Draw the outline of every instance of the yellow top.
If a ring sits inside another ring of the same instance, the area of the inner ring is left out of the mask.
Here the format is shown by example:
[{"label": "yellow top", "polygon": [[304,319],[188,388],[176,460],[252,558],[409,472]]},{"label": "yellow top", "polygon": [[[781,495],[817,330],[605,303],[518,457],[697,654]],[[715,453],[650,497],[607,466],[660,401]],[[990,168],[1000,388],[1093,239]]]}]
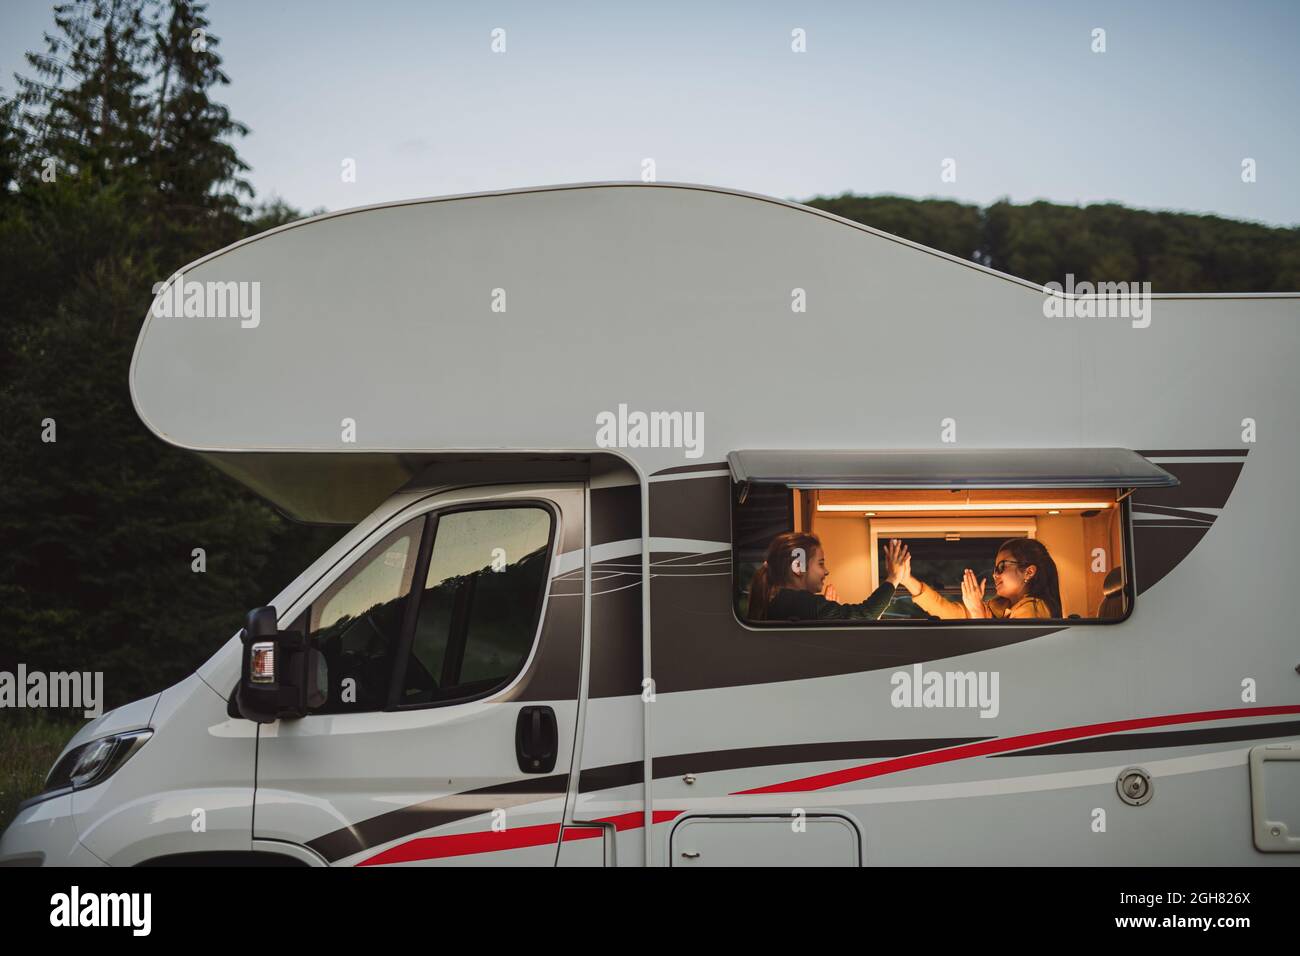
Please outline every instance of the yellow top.
[{"label": "yellow top", "polygon": [[[1041,599],[1034,597],[1023,597],[1012,605],[1003,597],[996,597],[983,603],[990,618],[1053,618],[1049,606]],[[922,582],[922,589],[920,593],[912,597],[913,602],[928,614],[944,619],[966,619],[971,617],[963,603],[951,602]]]}]

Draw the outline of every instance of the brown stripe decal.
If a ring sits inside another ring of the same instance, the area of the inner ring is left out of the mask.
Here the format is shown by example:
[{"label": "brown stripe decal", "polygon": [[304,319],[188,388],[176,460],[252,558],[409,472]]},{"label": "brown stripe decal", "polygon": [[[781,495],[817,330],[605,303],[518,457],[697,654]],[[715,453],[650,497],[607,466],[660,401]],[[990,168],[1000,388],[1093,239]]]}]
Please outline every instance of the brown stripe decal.
[{"label": "brown stripe decal", "polygon": [[1073,741],[1021,751],[989,755],[995,757],[1009,757],[1107,752],[1142,749],[1186,746],[1290,736],[1300,736],[1300,721],[1176,731],[1116,734]]},{"label": "brown stripe decal", "polygon": [[1244,460],[1225,460],[1220,462],[1184,463],[1168,463],[1160,466],[1175,476],[1181,482],[1177,487],[1142,489],[1133,494],[1134,503],[1175,508],[1222,508],[1226,503],[1244,466]]},{"label": "brown stripe decal", "polygon": [[731,542],[730,511],[730,478],[726,476],[655,483],[650,486],[651,515],[650,520],[651,536],[724,542]]},{"label": "brown stripe decal", "polygon": [[[380,815],[350,827],[340,828],[307,844],[331,862],[375,846],[502,807],[515,806],[562,794],[568,785],[567,773],[529,778],[434,799]],[[686,774],[839,760],[896,759],[1000,740],[992,737],[847,741],[783,745],[670,755],[654,758],[654,776],[658,779]],[[1058,755],[1176,747],[1294,736],[1300,733],[1300,720],[1191,730],[1110,734],[1024,750],[989,753],[988,757],[1012,757],[1030,755]],[[642,783],[642,763],[630,762],[582,770],[578,787],[583,794]],[[1272,708],[1292,711],[1296,708]]]},{"label": "brown stripe decal", "polygon": [[589,676],[589,692],[592,699],[640,695],[641,691],[642,671],[641,630],[642,616],[642,591],[639,573],[636,577],[624,579],[635,583],[629,586],[603,591],[593,582],[594,592],[591,603],[591,666]]},{"label": "brown stripe decal", "polygon": [[731,602],[731,574],[686,576],[654,577],[651,590],[654,663],[654,676],[659,693],[664,693],[809,679],[898,667],[996,648],[1055,633],[1063,626],[945,625],[921,622],[908,626],[863,628],[747,629],[737,621]]},{"label": "brown stripe decal", "polygon": [[306,845],[331,862],[407,835],[447,824],[496,809],[526,804],[565,793],[568,782],[568,774],[557,774],[549,776],[531,777],[434,799],[379,815],[351,826],[338,829],[311,841]]},{"label": "brown stripe decal", "polygon": [[1199,457],[1244,458],[1248,453],[1249,449],[1220,449],[1218,450],[1155,450],[1135,451],[1140,455],[1149,459],[1182,457],[1186,458]]},{"label": "brown stripe decal", "polygon": [[582,610],[580,601],[573,597],[562,597],[553,593],[548,603],[539,644],[533,660],[524,676],[511,690],[500,696],[498,700],[529,701],[577,700],[580,676],[579,663],[581,644]]},{"label": "brown stripe decal", "polygon": [[[671,755],[653,758],[653,771],[656,779],[694,773],[714,772],[768,766],[838,760],[853,760],[894,757],[991,739],[986,737],[847,741],[769,746]],[[644,765],[638,761],[583,770],[580,775],[579,790],[584,793],[642,783]]]},{"label": "brown stripe decal", "polygon": [[1169,517],[1202,523],[1208,525],[1213,523],[1214,515],[1196,511],[1158,506],[1141,503],[1134,506],[1133,510],[1136,517],[1146,516]]},{"label": "brown stripe decal", "polygon": [[721,471],[729,471],[729,466],[726,461],[707,463],[673,467],[654,472],[652,476],[659,476],[690,473],[694,472]]},{"label": "brown stripe decal", "polygon": [[1246,450],[1197,450],[1193,451],[1149,451],[1140,453],[1149,458],[1214,457],[1223,460],[1210,462],[1170,462],[1159,464],[1180,480],[1179,487],[1164,489],[1144,489],[1135,493],[1132,498],[1134,543],[1136,552],[1134,577],[1138,594],[1153,586],[1189,555],[1213,524],[1214,515],[1184,510],[1198,508],[1221,509],[1225,507],[1244,465]]},{"label": "brown stripe decal", "polygon": [[641,536],[640,485],[625,485],[609,488],[594,488],[591,492],[591,541],[593,546],[631,539],[639,540]]}]

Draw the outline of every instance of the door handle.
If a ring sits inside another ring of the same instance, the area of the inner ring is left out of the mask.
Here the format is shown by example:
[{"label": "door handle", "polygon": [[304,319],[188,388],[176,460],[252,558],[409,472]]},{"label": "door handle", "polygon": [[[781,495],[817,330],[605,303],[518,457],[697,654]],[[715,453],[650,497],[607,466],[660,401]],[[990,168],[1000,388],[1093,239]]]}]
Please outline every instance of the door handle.
[{"label": "door handle", "polygon": [[554,710],[548,706],[525,706],[519,710],[516,726],[516,752],[519,769],[525,773],[549,773],[555,768],[558,752],[558,726]]}]

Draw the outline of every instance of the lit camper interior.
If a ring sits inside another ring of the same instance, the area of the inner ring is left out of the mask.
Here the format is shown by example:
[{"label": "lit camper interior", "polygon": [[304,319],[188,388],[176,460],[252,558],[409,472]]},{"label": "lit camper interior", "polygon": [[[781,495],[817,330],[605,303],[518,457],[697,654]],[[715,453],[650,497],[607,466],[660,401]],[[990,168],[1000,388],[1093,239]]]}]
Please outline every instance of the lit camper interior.
[{"label": "lit camper interior", "polygon": [[[731,454],[734,577],[737,616],[755,626],[908,624],[942,620],[945,625],[1007,622],[1008,617],[976,619],[963,610],[962,582],[967,568],[984,584],[983,601],[997,601],[994,569],[1005,542],[1026,538],[1041,545],[1050,557],[1059,587],[1060,614],[1032,614],[1034,618],[1119,622],[1128,616],[1133,606],[1129,495],[1139,487],[1165,487],[1178,483],[1168,473],[1133,452],[1121,449],[1051,449],[1037,450],[924,452],[739,452]],[[783,613],[755,617],[750,611],[751,585],[775,538],[790,531],[810,533],[819,543],[828,576],[819,593],[844,606],[866,603],[887,577],[886,544],[895,538],[908,547],[911,575],[951,605],[941,617],[919,606],[906,586],[898,586],[879,617],[821,620]]]}]

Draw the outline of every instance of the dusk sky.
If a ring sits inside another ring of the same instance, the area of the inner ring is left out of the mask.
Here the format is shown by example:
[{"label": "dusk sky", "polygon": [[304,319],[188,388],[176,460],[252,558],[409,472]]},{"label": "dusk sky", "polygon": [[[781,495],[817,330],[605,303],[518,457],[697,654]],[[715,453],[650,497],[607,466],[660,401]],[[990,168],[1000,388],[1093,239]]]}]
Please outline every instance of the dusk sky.
[{"label": "dusk sky", "polygon": [[[985,204],[1002,197],[1070,203],[1117,201],[1140,208],[1196,211],[1285,225],[1299,224],[1300,2],[1254,2],[719,3],[699,4],[340,2],[296,3],[215,0],[207,10],[231,84],[217,94],[253,132],[237,144],[260,200],[277,194],[299,209],[336,209],[398,199],[558,183],[640,179],[643,159],[654,159],[657,180],[707,183],[795,199],[845,192],[938,196]],[[14,71],[29,72],[22,57],[53,24],[50,2],[7,0],[0,11],[0,92],[12,94]],[[791,51],[794,29],[806,30],[806,53]],[[1256,160],[1257,182],[1241,181],[1245,158]],[[505,30],[506,52],[492,53],[492,30]],[[356,160],[356,182],[342,182],[343,160]],[[1106,52],[1092,52],[1095,28],[1105,29]],[[940,179],[945,159],[955,159],[956,181]]]}]

